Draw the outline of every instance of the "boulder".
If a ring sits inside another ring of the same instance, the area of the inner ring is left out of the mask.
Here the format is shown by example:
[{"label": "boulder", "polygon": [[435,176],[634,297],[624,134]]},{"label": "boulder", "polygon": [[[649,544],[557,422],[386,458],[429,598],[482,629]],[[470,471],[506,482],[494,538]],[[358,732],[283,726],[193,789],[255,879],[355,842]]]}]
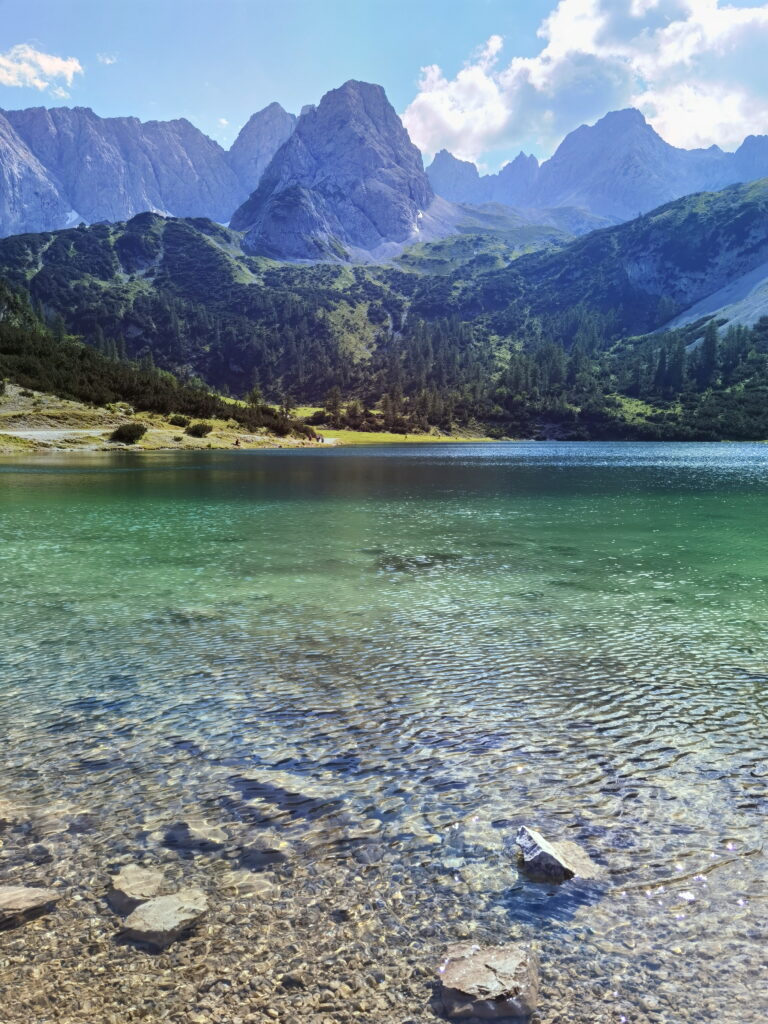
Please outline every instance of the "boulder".
[{"label": "boulder", "polygon": [[126,918],[121,936],[125,939],[146,944],[162,950],[195,926],[208,909],[208,902],[204,892],[195,888],[187,888],[172,895],[160,896],[141,904]]},{"label": "boulder", "polygon": [[119,873],[112,878],[112,886],[107,896],[110,906],[119,914],[130,914],[138,905],[158,896],[161,892],[164,882],[164,875],[160,871],[141,867],[135,864],[131,864],[122,868]]},{"label": "boulder", "polygon": [[47,888],[28,887],[19,885],[9,886],[0,886],[0,927],[29,918],[38,911],[58,901],[63,893]]},{"label": "boulder", "polygon": [[528,1017],[537,1006],[539,990],[538,963],[536,955],[531,949],[518,945],[508,945],[497,947],[484,947],[471,943],[451,945],[439,970],[443,1009],[448,1017],[463,1020],[499,1020]]},{"label": "boulder", "polygon": [[593,878],[598,876],[600,872],[598,865],[576,844],[570,841],[549,842],[538,832],[523,825],[519,830],[515,840],[520,852],[520,861],[522,869],[528,877],[533,880],[559,884],[576,876],[583,878]]}]

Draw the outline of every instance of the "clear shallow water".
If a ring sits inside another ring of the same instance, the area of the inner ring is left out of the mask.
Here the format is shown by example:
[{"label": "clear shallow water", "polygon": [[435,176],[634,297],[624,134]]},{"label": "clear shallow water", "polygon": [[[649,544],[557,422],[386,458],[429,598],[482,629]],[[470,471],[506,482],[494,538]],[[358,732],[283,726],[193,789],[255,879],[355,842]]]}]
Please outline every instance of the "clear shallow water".
[{"label": "clear shallow water", "polygon": [[[322,451],[0,460],[0,733],[0,798],[64,816],[69,829],[46,839],[56,859],[38,875],[77,887],[125,859],[181,864],[187,877],[211,889],[222,867],[255,866],[245,853],[254,844],[280,849],[285,862],[263,865],[280,892],[283,926],[310,963],[318,934],[301,929],[301,909],[319,890],[363,885],[371,908],[369,955],[393,966],[433,962],[445,942],[470,935],[493,942],[520,936],[540,942],[544,973],[541,1020],[592,1021],[764,1021],[768,1015],[765,813],[768,808],[768,448],[760,445],[524,444]],[[605,880],[550,889],[515,879],[509,845],[520,822],[581,843],[606,869]],[[164,833],[170,825],[199,818],[224,831],[216,850],[176,849]],[[24,826],[11,831],[0,853],[0,878],[22,879],[30,845],[46,835]],[[425,999],[415,1019],[433,1019]]]}]

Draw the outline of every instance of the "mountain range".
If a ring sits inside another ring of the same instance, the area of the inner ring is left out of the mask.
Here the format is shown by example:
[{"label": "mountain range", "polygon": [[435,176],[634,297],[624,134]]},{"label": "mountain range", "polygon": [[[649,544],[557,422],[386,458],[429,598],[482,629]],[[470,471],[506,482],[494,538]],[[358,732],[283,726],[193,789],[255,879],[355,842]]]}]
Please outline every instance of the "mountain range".
[{"label": "mountain range", "polygon": [[205,216],[224,223],[255,188],[270,159],[294,129],[296,118],[275,102],[251,117],[228,152],[185,119],[143,122],[133,117],[101,118],[88,108],[33,108],[16,111],[0,111],[0,235],[61,228],[72,224],[122,220],[147,210],[181,216]]},{"label": "mountain range", "polygon": [[749,136],[733,154],[714,146],[707,149],[682,150],[665,142],[648,123],[639,111],[631,108],[606,114],[593,126],[583,125],[566,136],[551,158],[539,164],[535,157],[521,153],[496,174],[480,175],[475,164],[460,160],[445,150],[439,152],[426,171],[436,193],[453,202],[477,204],[495,202],[517,207],[577,207],[614,222],[627,221],[664,203],[695,192],[719,190],[732,184],[747,182],[768,175],[768,136]]},{"label": "mountain range", "polygon": [[289,260],[374,261],[393,257],[409,244],[447,237],[489,216],[504,217],[578,234],[632,218],[672,199],[768,175],[768,136],[749,136],[736,152],[678,149],[663,141],[637,110],[618,111],[568,134],[549,161],[521,154],[495,175],[480,175],[476,167],[441,150],[425,173],[419,153],[380,86],[350,80],[295,117],[275,102],[251,117],[228,152],[185,120],[141,122],[135,118],[101,118],[88,108],[40,108],[0,112],[0,235],[53,230],[81,222],[122,221],[147,210],[179,217],[205,217],[242,231],[245,248],[254,254]]}]

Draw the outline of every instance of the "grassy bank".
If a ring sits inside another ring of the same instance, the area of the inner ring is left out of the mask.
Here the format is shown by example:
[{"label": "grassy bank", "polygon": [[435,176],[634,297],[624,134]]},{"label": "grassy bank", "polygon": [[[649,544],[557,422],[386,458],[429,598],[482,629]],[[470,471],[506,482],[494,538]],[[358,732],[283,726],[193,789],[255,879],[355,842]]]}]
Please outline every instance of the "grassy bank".
[{"label": "grassy bank", "polygon": [[490,437],[465,434],[413,433],[405,435],[398,433],[385,432],[357,431],[345,429],[338,430],[319,428],[319,432],[324,439],[340,445],[365,445],[447,443],[468,442],[477,443],[493,441]]},{"label": "grassy bank", "polygon": [[[205,437],[195,437],[186,433],[184,427],[171,424],[167,417],[157,413],[135,412],[125,402],[103,407],[95,407],[9,384],[0,399],[0,454],[13,455],[52,451],[119,450],[125,448],[142,451],[212,449],[252,449],[270,447],[318,447],[317,443],[290,437],[279,437],[266,432],[248,433],[234,420],[211,418],[205,421],[212,428]],[[147,430],[137,443],[128,446],[109,442],[110,435],[118,426],[131,422],[141,423]]]}]

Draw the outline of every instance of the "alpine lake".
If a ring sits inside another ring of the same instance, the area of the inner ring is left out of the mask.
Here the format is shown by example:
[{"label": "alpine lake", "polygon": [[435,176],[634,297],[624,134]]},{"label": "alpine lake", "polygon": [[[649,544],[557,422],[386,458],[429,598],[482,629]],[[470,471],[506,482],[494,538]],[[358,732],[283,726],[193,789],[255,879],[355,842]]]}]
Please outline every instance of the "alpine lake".
[{"label": "alpine lake", "polygon": [[[55,909],[0,932],[0,1020],[5,1024],[127,1024],[137,1021],[422,1024],[436,1021],[437,966],[453,941],[535,943],[541,961],[541,998],[532,1024],[764,1024],[768,1016],[768,446],[754,444],[506,443],[223,453],[76,455],[0,459],[0,884],[53,886],[62,893]],[[193,885],[206,891],[211,909],[191,934],[157,954],[120,939],[122,920],[105,899],[112,875],[131,862],[162,870],[171,890]],[[513,837],[522,824],[577,843],[603,868],[600,877],[553,886],[532,882],[517,870]]]}]

